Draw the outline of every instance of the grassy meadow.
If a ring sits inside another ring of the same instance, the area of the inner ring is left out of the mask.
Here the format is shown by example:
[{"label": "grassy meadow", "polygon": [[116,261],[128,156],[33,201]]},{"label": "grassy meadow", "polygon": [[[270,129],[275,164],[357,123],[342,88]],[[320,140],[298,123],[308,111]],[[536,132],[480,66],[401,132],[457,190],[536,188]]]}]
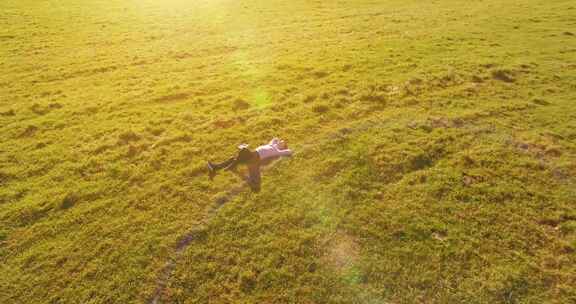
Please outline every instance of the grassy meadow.
[{"label": "grassy meadow", "polygon": [[[0,11],[0,303],[540,303],[576,303],[576,3],[572,0],[434,0],[353,0],[349,1],[271,0],[1,0]],[[235,153],[237,144],[248,142],[253,148],[275,136],[285,138],[296,154],[265,168],[261,193],[251,193],[235,175],[223,173],[210,183],[205,166],[207,160],[220,161]]]}]

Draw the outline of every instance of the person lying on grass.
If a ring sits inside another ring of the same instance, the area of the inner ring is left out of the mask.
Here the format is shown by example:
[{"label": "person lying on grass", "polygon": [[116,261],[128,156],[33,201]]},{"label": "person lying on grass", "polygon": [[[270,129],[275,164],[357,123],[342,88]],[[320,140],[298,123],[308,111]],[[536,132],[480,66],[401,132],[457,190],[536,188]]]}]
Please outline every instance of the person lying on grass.
[{"label": "person lying on grass", "polygon": [[260,189],[260,166],[265,162],[283,156],[292,156],[292,151],[288,147],[285,141],[274,137],[269,144],[258,146],[254,152],[249,149],[247,144],[243,144],[238,147],[239,150],[237,155],[221,163],[213,163],[208,160],[209,179],[213,180],[218,171],[224,169],[224,170],[236,172],[236,167],[240,164],[244,164],[248,167],[249,175],[248,182],[251,188],[254,192],[258,192]]}]

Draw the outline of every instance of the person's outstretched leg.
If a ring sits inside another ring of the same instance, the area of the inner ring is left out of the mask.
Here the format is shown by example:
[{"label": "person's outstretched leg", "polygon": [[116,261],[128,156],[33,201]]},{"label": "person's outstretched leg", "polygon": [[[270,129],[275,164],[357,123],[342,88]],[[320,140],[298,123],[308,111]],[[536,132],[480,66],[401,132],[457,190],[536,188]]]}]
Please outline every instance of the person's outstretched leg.
[{"label": "person's outstretched leg", "polygon": [[238,164],[244,164],[248,163],[252,160],[254,152],[250,151],[247,147],[244,147],[239,150],[235,161],[228,164],[225,168],[225,170],[231,171],[235,170]]},{"label": "person's outstretched leg", "polygon": [[224,169],[230,171],[234,171],[238,164],[245,164],[253,160],[257,152],[251,152],[248,148],[244,147],[238,151],[237,157],[233,157],[221,163],[215,163],[208,162],[209,176],[211,180],[214,178],[218,170]]},{"label": "person's outstretched leg", "polygon": [[215,176],[218,170],[225,169],[233,165],[237,162],[237,157],[233,157],[221,163],[214,163],[208,162],[209,177],[211,181]]},{"label": "person's outstretched leg", "polygon": [[224,169],[226,168],[232,164],[236,161],[236,157],[233,157],[223,162],[219,163],[213,163],[209,162],[215,170],[219,170]]}]

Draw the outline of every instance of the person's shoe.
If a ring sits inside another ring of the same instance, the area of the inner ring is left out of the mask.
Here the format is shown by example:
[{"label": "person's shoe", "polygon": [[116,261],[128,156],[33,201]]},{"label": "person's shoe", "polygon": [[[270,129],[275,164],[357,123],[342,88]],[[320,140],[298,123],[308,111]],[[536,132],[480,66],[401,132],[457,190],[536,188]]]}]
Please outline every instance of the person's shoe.
[{"label": "person's shoe", "polygon": [[214,178],[216,174],[216,169],[215,171],[214,167],[211,162],[208,162],[207,165],[209,173],[209,179],[212,181]]}]

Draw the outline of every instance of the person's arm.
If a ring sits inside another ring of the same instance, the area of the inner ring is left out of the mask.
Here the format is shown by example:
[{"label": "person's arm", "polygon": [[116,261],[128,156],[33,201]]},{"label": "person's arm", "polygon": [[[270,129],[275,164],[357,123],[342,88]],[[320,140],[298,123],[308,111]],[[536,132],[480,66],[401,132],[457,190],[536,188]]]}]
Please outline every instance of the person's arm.
[{"label": "person's arm", "polygon": [[279,139],[275,137],[275,138],[272,139],[269,144],[270,145],[276,146],[279,142]]},{"label": "person's arm", "polygon": [[292,150],[288,149],[281,150],[276,147],[276,154],[279,156],[292,156],[293,152]]}]

